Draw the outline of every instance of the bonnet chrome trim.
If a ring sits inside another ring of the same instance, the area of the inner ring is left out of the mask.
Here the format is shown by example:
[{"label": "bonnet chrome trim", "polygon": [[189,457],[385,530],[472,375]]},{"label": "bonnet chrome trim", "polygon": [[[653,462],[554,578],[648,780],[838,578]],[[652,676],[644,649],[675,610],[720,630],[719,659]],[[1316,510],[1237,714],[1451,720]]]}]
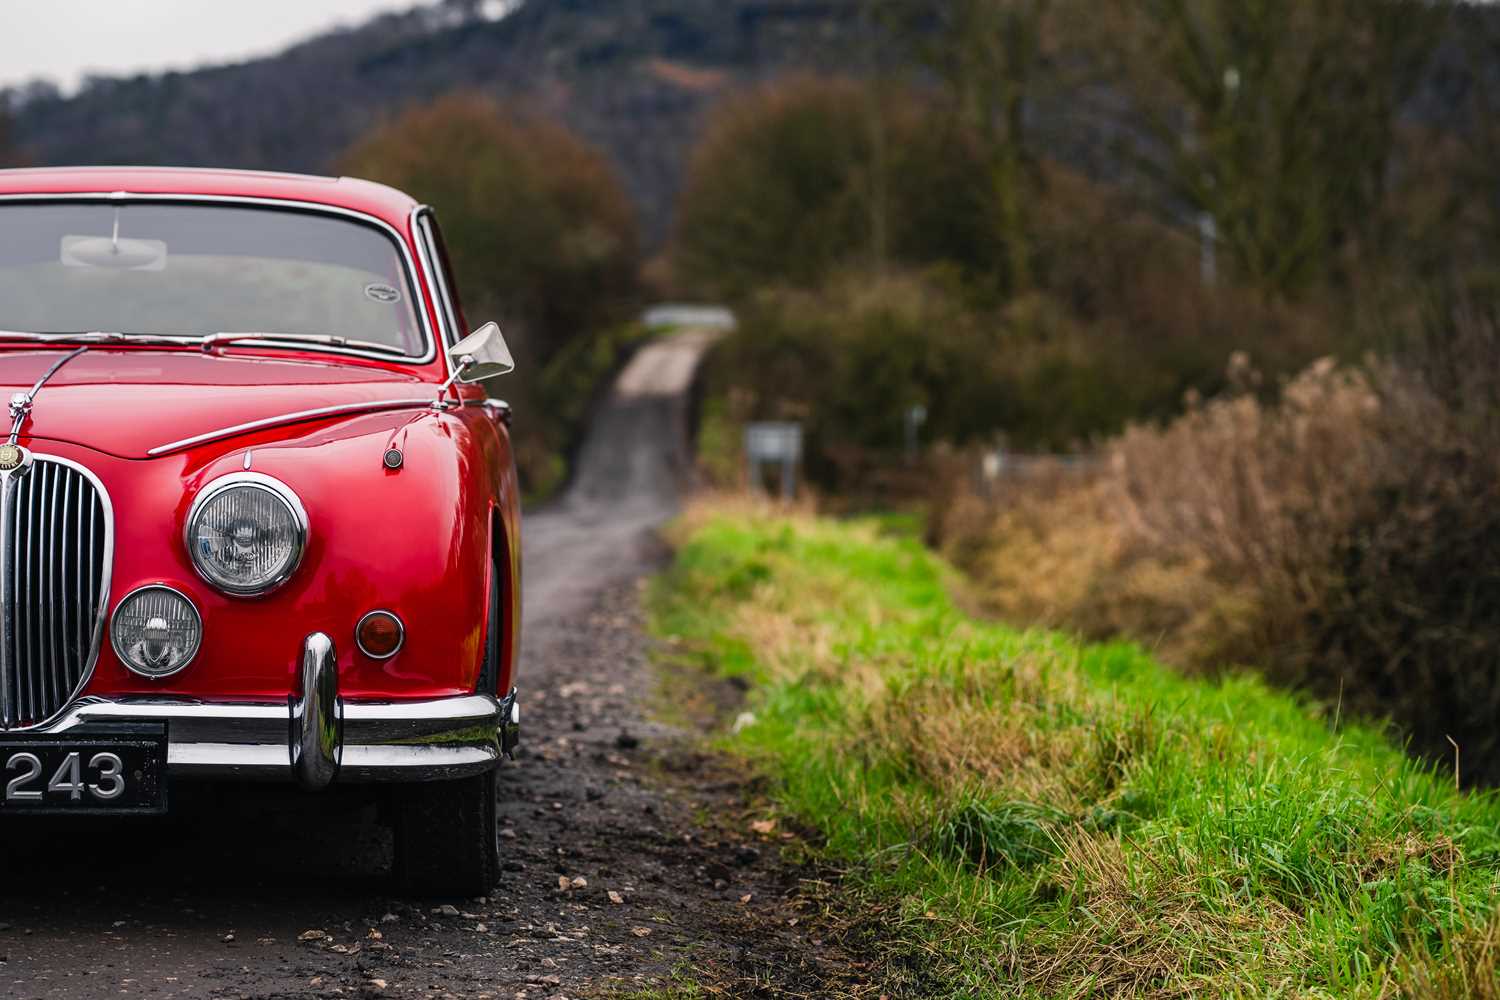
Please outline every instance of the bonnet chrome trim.
[{"label": "bonnet chrome trim", "polygon": [[228,426],[154,447],[146,451],[149,457],[157,457],[203,444],[265,429],[336,416],[404,409],[431,409],[431,400],[424,398],[403,398],[342,404],[288,413]]},{"label": "bonnet chrome trim", "polygon": [[[134,201],[159,203],[236,205],[243,207],[265,207],[342,217],[376,227],[392,239],[398,248],[411,292],[421,292],[431,287],[430,275],[413,254],[412,242],[405,238],[396,227],[384,219],[358,210],[322,202],[270,197],[176,193],[96,192],[57,192],[0,194],[0,203],[101,202],[112,204]],[[401,355],[321,345],[298,345],[305,350],[415,365],[429,364],[445,352],[437,350],[441,334],[433,325],[433,314],[437,309],[429,310],[425,296],[417,295],[415,300],[422,307],[417,310],[425,340],[425,349],[421,355]],[[268,343],[247,346],[285,347],[280,344]],[[193,341],[185,339],[185,345],[193,345]]]}]

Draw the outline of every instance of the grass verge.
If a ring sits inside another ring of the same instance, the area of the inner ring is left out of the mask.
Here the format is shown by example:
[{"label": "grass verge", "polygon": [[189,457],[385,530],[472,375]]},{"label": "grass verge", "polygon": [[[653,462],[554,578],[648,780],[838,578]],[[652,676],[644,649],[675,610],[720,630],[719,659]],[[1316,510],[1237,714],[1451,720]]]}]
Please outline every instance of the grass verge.
[{"label": "grass verge", "polygon": [[742,715],[725,743],[768,773],[779,809],[814,830],[883,923],[884,970],[893,992],[960,997],[1066,997],[1495,996],[1497,979],[1496,889],[1500,882],[1500,798],[1458,792],[1452,780],[1406,757],[1375,728],[1346,724],[1245,674],[1211,681],[1182,678],[1132,644],[1083,645],[1057,633],[1022,631],[966,617],[950,599],[954,573],[912,539],[893,536],[876,525],[777,515],[741,504],[700,502],[676,526],[677,559],[653,595],[653,626],[674,655],[751,684],[752,723]]}]

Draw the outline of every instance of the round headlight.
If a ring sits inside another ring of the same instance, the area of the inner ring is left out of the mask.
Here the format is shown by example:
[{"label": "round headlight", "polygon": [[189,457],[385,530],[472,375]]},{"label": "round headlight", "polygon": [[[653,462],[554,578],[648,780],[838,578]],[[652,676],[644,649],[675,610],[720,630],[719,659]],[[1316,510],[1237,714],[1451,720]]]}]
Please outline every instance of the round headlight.
[{"label": "round headlight", "polygon": [[186,526],[186,543],[196,569],[209,583],[231,595],[250,596],[265,594],[287,580],[300,562],[307,538],[307,518],[301,503],[287,486],[269,477],[249,472],[228,476],[210,485],[194,500]]},{"label": "round headlight", "polygon": [[198,651],[202,637],[201,618],[193,605],[183,594],[166,586],[154,585],[133,591],[118,604],[112,620],[111,637],[114,650],[125,665],[135,673],[152,678],[162,678],[176,673],[188,665]]}]

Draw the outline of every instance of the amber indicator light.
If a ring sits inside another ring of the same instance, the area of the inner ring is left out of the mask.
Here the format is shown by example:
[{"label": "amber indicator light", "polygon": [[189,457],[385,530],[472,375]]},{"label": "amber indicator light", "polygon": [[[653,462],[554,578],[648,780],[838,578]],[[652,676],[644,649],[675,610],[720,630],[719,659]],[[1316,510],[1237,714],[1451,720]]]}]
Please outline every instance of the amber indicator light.
[{"label": "amber indicator light", "polygon": [[378,659],[385,659],[395,654],[401,646],[404,639],[404,629],[399,619],[392,613],[385,611],[373,611],[363,617],[356,628],[356,638],[358,646],[366,655]]}]

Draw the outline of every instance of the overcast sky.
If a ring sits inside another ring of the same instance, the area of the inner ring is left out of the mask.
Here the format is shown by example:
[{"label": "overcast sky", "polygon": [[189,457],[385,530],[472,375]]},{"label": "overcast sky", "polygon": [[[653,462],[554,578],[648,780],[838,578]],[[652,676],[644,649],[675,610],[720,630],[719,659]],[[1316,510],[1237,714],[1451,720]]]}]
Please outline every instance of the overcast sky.
[{"label": "overcast sky", "polygon": [[0,0],[0,88],[45,76],[69,91],[90,71],[116,75],[146,70],[184,69],[271,53],[323,29],[362,22],[374,13],[418,6],[423,0]]}]

